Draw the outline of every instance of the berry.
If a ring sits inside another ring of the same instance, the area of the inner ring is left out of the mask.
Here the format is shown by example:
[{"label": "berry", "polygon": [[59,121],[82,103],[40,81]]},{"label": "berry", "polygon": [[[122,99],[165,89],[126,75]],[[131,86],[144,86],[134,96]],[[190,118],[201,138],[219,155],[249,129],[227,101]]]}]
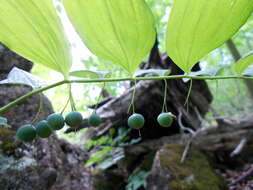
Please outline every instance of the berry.
[{"label": "berry", "polygon": [[89,117],[88,121],[89,125],[93,126],[97,126],[100,125],[102,120],[101,120],[100,116],[95,113],[94,113]]},{"label": "berry", "polygon": [[170,127],[172,124],[173,120],[173,116],[170,112],[168,113],[161,113],[157,118],[157,122],[158,122],[160,126],[165,127]]},{"label": "berry", "polygon": [[36,136],[36,132],[35,128],[31,125],[24,125],[20,127],[17,131],[16,136],[17,136],[19,140],[26,142],[30,142],[34,140]]},{"label": "berry", "polygon": [[134,129],[141,129],[144,125],[145,121],[144,117],[140,114],[136,114],[136,113],[132,115],[128,118],[128,126]]},{"label": "berry", "polygon": [[67,125],[71,127],[75,127],[79,126],[82,122],[83,121],[83,117],[82,117],[81,113],[75,111],[71,111],[73,112],[68,113],[66,117],[65,116],[65,121]]},{"label": "berry", "polygon": [[47,121],[43,120],[44,121],[40,121],[36,126],[36,132],[38,136],[42,138],[46,138],[50,136],[52,132],[53,131],[49,128],[51,127],[49,126]]},{"label": "berry", "polygon": [[59,130],[63,128],[65,123],[63,116],[59,114],[54,114],[56,113],[49,115],[47,119],[47,121],[51,129],[55,130]]}]

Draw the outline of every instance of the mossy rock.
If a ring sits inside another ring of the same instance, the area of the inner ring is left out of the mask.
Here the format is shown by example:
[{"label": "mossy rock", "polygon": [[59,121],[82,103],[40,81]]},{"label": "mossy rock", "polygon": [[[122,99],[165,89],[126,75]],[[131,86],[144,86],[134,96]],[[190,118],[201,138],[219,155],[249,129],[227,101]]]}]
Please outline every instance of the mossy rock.
[{"label": "mossy rock", "polygon": [[226,185],[224,179],[216,173],[214,169],[211,165],[209,161],[207,156],[202,152],[198,150],[193,149],[189,152],[187,157],[184,163],[180,162],[184,148],[185,147],[177,144],[171,144],[165,146],[160,150],[158,151],[154,160],[153,167],[150,175],[147,181],[148,181],[147,190],[152,190],[158,187],[162,190],[222,190],[226,189]]},{"label": "mossy rock", "polygon": [[155,151],[151,151],[150,153],[143,155],[137,155],[129,154],[125,154],[125,158],[120,161],[121,169],[123,169],[127,171],[131,171],[135,170],[137,166],[142,170],[149,171],[151,170],[154,157],[156,152]]}]

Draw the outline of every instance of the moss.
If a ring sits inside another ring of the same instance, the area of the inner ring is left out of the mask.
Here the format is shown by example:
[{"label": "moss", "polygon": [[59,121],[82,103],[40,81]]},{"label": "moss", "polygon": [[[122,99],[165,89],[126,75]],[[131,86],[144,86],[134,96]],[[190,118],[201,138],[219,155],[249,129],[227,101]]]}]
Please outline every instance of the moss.
[{"label": "moss", "polygon": [[151,169],[154,157],[155,157],[156,151],[152,151],[147,154],[139,155],[132,155],[128,154],[124,156],[126,157],[122,160],[122,164],[127,171],[132,171],[136,169],[136,167],[140,168],[142,170],[149,171]]},{"label": "moss", "polygon": [[171,174],[169,184],[176,190],[216,190],[225,189],[225,184],[221,177],[216,174],[214,170],[211,166],[205,154],[197,150],[192,150],[188,153],[188,157],[184,163],[179,163],[184,149],[184,146],[172,144],[174,145],[166,145],[160,153],[159,156],[162,168],[169,170],[169,174]]},{"label": "moss", "polygon": [[13,136],[15,133],[16,132],[8,129],[2,128],[0,128],[0,139],[6,138],[8,136]]},{"label": "moss", "polygon": [[152,152],[148,153],[150,154],[145,155],[142,163],[140,167],[141,170],[150,171],[152,167],[153,162],[155,155],[156,152],[154,151]]},{"label": "moss", "polygon": [[0,146],[0,150],[4,151],[5,152],[7,151],[16,149],[18,147],[19,143],[15,141],[15,131],[14,131],[7,129],[0,128],[0,142],[1,142]]},{"label": "moss", "polygon": [[1,146],[1,148],[4,152],[16,149],[18,146],[18,144],[14,142],[4,142]]},{"label": "moss", "polygon": [[125,185],[123,176],[118,175],[118,173],[114,173],[113,171],[104,171],[104,172],[99,174],[93,175],[93,179],[94,189],[97,190],[117,190],[124,189],[124,187]]}]

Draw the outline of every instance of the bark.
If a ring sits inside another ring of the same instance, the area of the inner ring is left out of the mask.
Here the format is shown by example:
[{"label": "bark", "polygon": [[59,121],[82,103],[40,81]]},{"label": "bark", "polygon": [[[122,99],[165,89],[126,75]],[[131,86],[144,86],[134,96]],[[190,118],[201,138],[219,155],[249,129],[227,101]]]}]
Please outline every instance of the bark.
[{"label": "bark", "polygon": [[0,80],[1,80],[5,79],[9,72],[13,67],[17,67],[26,71],[30,71],[32,69],[33,63],[11,51],[5,47],[5,46],[0,43],[0,61],[1,65],[0,70]]}]

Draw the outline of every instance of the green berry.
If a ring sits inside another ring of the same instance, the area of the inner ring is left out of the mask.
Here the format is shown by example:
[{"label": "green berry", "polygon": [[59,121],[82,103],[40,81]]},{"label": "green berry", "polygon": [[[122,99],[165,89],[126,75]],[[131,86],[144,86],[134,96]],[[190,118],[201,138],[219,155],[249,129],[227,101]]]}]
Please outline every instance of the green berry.
[{"label": "green berry", "polygon": [[100,116],[95,113],[94,113],[89,117],[88,121],[89,125],[93,126],[97,126],[101,124],[102,120],[101,120]]},{"label": "green berry", "polygon": [[157,118],[157,122],[158,122],[160,126],[165,127],[170,127],[172,124],[173,120],[173,116],[170,112],[168,113],[161,113]]},{"label": "green berry", "polygon": [[38,136],[42,138],[46,138],[50,136],[52,132],[52,130],[51,130],[49,125],[47,121],[43,120],[44,121],[41,121],[37,124],[35,128],[36,128],[36,132]]},{"label": "green berry", "polygon": [[76,127],[80,125],[81,125],[82,121],[83,121],[83,117],[82,117],[81,113],[75,111],[71,111],[73,112],[68,113],[66,117],[65,116],[65,121],[68,126],[72,127]]},{"label": "green berry", "polygon": [[35,128],[31,125],[24,125],[20,127],[17,131],[16,136],[17,136],[19,140],[26,142],[30,142],[34,140],[36,136],[36,132]]},{"label": "green berry", "polygon": [[132,115],[128,118],[128,126],[134,129],[141,129],[144,125],[145,121],[144,117],[140,114],[136,114],[136,113]]},{"label": "green berry", "polygon": [[59,130],[63,128],[65,124],[65,122],[63,116],[59,114],[54,114],[56,113],[49,115],[47,119],[47,121],[51,129],[55,130]]}]

